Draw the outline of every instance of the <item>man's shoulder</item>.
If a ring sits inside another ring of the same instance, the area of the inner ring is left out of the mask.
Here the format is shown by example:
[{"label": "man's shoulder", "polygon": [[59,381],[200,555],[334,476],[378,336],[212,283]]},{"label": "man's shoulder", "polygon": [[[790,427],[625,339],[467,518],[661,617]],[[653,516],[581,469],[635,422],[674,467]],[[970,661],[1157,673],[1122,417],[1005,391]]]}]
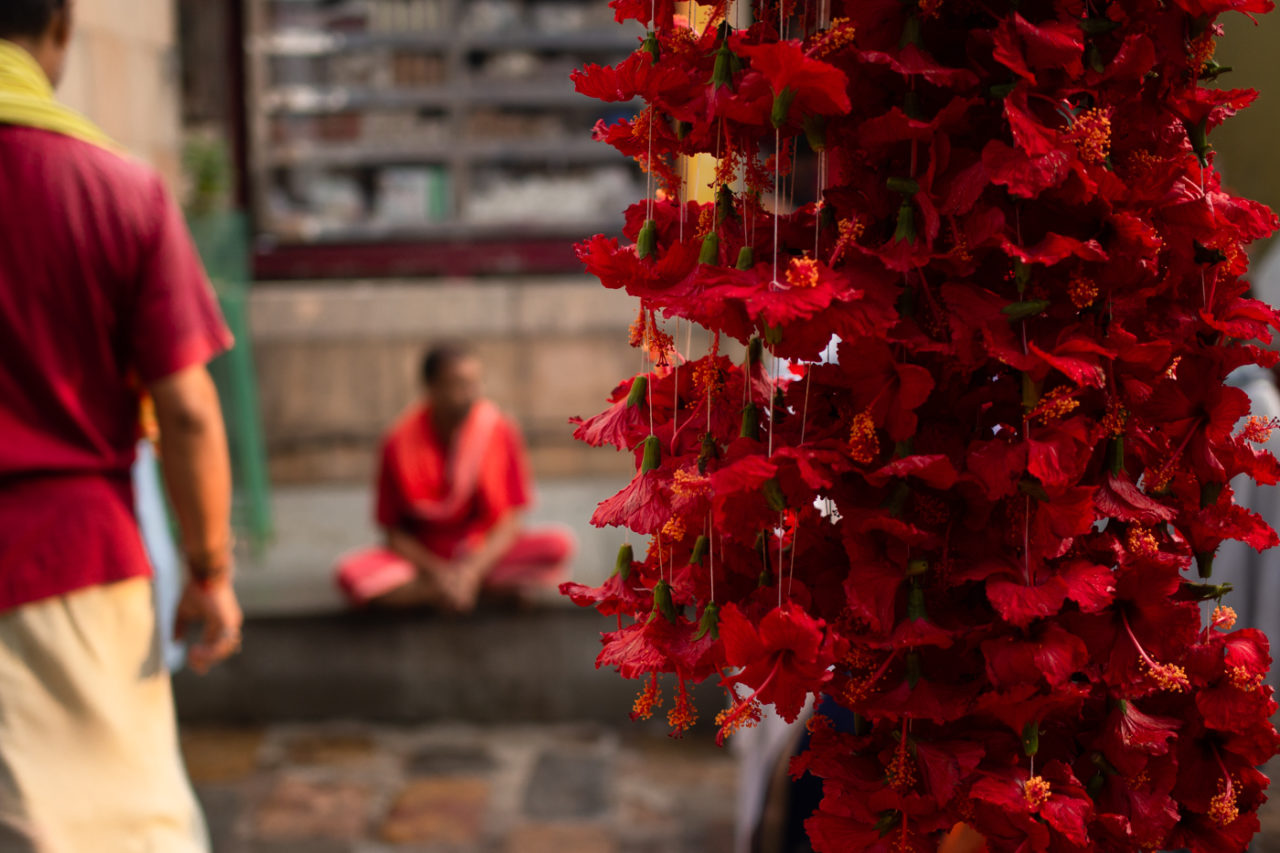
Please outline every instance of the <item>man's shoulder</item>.
[{"label": "man's shoulder", "polygon": [[0,148],[11,163],[28,152],[33,162],[41,164],[41,173],[38,177],[44,185],[56,187],[60,184],[68,190],[82,192],[86,189],[110,193],[114,204],[151,203],[164,191],[162,179],[154,169],[123,151],[110,150],[89,142],[52,131],[37,128],[3,125],[0,129]]},{"label": "man's shoulder", "polygon": [[412,435],[420,433],[427,410],[426,406],[420,403],[416,403],[407,407],[389,426],[383,436],[383,442],[384,448],[389,448],[404,442]]}]

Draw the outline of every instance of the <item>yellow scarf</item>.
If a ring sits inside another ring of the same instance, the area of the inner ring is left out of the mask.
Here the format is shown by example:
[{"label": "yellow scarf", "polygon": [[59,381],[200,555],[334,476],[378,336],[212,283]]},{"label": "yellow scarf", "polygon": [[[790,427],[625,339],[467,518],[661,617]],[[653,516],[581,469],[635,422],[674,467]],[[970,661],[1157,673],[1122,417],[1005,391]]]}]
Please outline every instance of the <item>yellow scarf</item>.
[{"label": "yellow scarf", "polygon": [[29,52],[14,43],[0,38],[0,123],[38,128],[68,136],[108,149],[116,150],[116,146],[105,133],[85,117],[55,100],[52,86],[41,68]]}]

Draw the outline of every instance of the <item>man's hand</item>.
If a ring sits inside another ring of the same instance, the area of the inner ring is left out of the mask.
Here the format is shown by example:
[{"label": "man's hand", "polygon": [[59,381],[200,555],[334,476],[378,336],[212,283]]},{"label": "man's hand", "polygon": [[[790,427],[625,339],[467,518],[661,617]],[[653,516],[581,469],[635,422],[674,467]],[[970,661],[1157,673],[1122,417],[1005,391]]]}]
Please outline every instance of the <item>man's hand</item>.
[{"label": "man's hand", "polygon": [[176,640],[185,640],[190,629],[198,628],[200,638],[188,647],[187,660],[193,670],[202,676],[214,665],[239,651],[241,643],[242,612],[229,577],[204,587],[193,582],[187,583],[177,610],[174,635]]}]

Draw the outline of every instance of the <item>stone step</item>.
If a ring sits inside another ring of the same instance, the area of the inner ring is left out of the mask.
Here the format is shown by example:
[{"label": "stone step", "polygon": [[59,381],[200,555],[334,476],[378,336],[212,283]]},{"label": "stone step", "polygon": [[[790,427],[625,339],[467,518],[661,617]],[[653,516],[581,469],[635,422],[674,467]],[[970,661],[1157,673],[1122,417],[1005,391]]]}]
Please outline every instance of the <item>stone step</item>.
[{"label": "stone step", "polygon": [[[431,612],[350,611],[334,585],[332,565],[340,553],[375,542],[368,486],[280,487],[273,494],[277,539],[260,554],[242,553],[236,586],[247,616],[243,653],[202,678],[183,671],[174,680],[180,714],[187,720],[229,722],[319,721],[342,718],[409,723],[450,720],[496,723],[582,721],[625,722],[639,685],[594,668],[602,631],[617,629],[617,621],[576,607],[552,591],[527,609],[487,609],[459,618]],[[597,502],[617,490],[625,479],[550,479],[538,483],[541,499],[530,515],[530,524],[551,522],[571,525],[580,544],[570,575],[575,581],[596,586],[612,572],[621,531],[595,528],[586,523]],[[705,691],[704,719],[713,719],[723,697],[713,685]],[[667,730],[661,712],[654,726]]]},{"label": "stone step", "polygon": [[[594,667],[602,631],[616,629],[617,623],[588,610],[558,604],[521,611],[490,609],[459,617],[417,612],[357,612],[252,618],[245,624],[243,652],[202,678],[186,670],[174,678],[179,717],[190,722],[251,723],[345,719],[405,723],[458,720],[482,723],[597,721],[615,724],[626,720],[640,683]],[[723,698],[720,689],[708,684],[696,695],[706,721],[714,717]],[[653,724],[666,728],[660,712]]]}]

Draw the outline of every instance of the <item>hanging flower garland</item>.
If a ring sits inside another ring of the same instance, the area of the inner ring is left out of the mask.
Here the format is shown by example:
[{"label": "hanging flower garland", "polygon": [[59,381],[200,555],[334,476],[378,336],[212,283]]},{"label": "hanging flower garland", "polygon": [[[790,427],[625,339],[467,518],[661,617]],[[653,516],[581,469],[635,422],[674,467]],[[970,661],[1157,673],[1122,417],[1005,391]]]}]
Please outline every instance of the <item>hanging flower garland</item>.
[{"label": "hanging flower garland", "polygon": [[[589,272],[641,300],[633,337],[645,366],[616,389],[608,411],[579,423],[578,438],[635,452],[638,474],[592,518],[649,538],[643,553],[625,544],[613,576],[599,589],[566,584],[567,595],[618,619],[597,662],[643,682],[634,713],[645,718],[664,706],[675,733],[697,720],[687,685],[714,677],[728,690],[719,737],[755,723],[766,704],[791,721],[814,695],[854,713],[852,730],[815,715],[810,748],[793,766],[824,779],[824,801],[806,826],[817,851],[936,851],[942,834],[965,822],[994,850],[1243,850],[1254,833],[1267,779],[1255,769],[1278,751],[1266,637],[1235,622],[1212,575],[1214,552],[1229,538],[1263,549],[1278,542],[1267,522],[1233,502],[1232,478],[1280,481],[1280,464],[1260,447],[1274,424],[1250,419],[1247,396],[1223,382],[1234,368],[1277,361],[1263,348],[1280,316],[1247,294],[1245,247],[1278,225],[1269,209],[1226,192],[1214,167],[1209,133],[1255,95],[1218,86],[1213,47],[1222,12],[1265,13],[1271,0],[793,0],[699,4],[711,23],[696,30],[672,0],[612,0],[616,16],[649,26],[642,47],[615,67],[588,66],[574,76],[579,91],[609,102],[645,101],[639,114],[594,132],[647,169],[651,194],[628,210],[624,241],[598,235],[578,247]],[[713,154],[715,202],[687,201],[678,158]],[[659,674],[675,674],[676,695],[662,697]],[[817,162],[813,176],[795,167],[806,148]],[[746,346],[741,361],[728,357],[730,338]]]}]

